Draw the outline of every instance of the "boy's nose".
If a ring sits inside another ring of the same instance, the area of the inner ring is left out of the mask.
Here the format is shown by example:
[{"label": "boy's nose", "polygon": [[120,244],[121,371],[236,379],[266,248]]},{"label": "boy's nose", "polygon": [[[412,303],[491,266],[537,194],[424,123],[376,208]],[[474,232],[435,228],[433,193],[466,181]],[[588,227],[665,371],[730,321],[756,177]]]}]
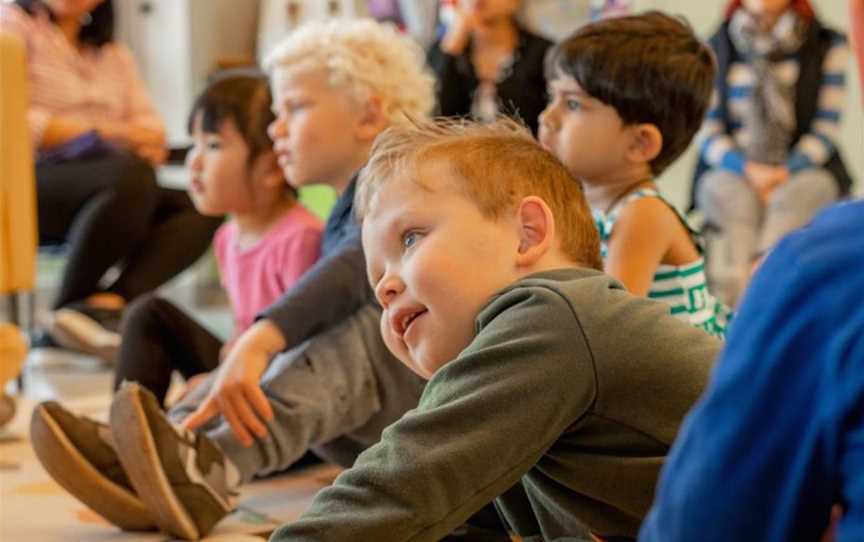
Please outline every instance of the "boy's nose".
[{"label": "boy's nose", "polygon": [[404,289],[404,285],[401,280],[395,277],[386,277],[377,284],[375,291],[376,297],[383,308],[387,308]]}]

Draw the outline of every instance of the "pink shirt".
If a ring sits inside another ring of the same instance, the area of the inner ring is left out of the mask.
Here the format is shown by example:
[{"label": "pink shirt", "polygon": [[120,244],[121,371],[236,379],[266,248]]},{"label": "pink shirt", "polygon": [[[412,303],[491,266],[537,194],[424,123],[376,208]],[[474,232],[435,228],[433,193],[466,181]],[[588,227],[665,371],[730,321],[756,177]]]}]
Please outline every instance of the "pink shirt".
[{"label": "pink shirt", "polygon": [[116,42],[109,43],[99,48],[85,47],[80,51],[73,47],[44,10],[38,10],[35,16],[31,16],[18,6],[11,4],[0,4],[0,31],[18,36],[25,45],[28,63],[30,105],[28,113],[31,132],[35,148],[39,148],[44,130],[53,116],[65,116],[86,122],[98,119],[118,122],[137,123],[152,129],[164,131],[164,125],[155,110],[129,51],[124,45]]},{"label": "pink shirt", "polygon": [[275,224],[255,246],[243,249],[238,246],[237,240],[238,230],[235,221],[230,221],[220,227],[215,235],[213,244],[221,274],[222,283],[228,294],[235,321],[234,337],[241,333],[252,324],[256,315],[271,304],[295,284],[305,271],[315,263],[319,257],[323,225],[319,219],[300,204],[296,204]]}]

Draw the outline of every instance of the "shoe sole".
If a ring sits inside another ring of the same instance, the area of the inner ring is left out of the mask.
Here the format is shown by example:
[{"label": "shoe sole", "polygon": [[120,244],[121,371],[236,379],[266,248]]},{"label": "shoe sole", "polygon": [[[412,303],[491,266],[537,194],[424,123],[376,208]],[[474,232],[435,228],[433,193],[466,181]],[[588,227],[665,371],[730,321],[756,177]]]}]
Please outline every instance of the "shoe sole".
[{"label": "shoe sole", "polygon": [[154,530],[156,525],[150,518],[150,514],[138,497],[104,476],[85,458],[64,433],[60,425],[43,406],[38,406],[31,420],[30,432],[34,450],[42,465],[55,481],[84,504],[108,521],[124,530],[133,531],[143,531]]},{"label": "shoe sole", "polygon": [[164,470],[141,401],[140,391],[133,387],[119,390],[112,404],[110,414],[112,432],[121,462],[139,497],[154,517],[153,519],[162,530],[172,535],[188,540],[196,540],[200,538],[197,526],[175,494]]},{"label": "shoe sole", "polygon": [[109,332],[103,331],[98,323],[85,315],[78,313],[71,315],[61,308],[52,320],[48,329],[48,333],[57,344],[66,349],[83,353],[97,357],[104,363],[112,366],[119,348],[119,344],[115,344],[109,337]]}]

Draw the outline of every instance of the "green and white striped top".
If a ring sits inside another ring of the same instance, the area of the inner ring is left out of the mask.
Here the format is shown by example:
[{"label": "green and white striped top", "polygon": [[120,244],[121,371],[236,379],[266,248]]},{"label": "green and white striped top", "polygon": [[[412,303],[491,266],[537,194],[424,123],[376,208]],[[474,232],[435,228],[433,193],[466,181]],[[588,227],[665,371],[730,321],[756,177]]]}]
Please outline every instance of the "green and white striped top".
[{"label": "green and white striped top", "polygon": [[711,334],[723,338],[725,334],[727,325],[732,315],[729,309],[710,294],[707,285],[702,243],[698,233],[694,231],[676,209],[655,190],[651,189],[636,190],[624,198],[612,208],[608,215],[596,210],[592,212],[601,237],[601,255],[605,261],[608,251],[608,243],[614,224],[624,206],[644,197],[655,197],[664,202],[678,217],[689,233],[700,255],[696,261],[680,266],[661,264],[656,270],[647,297],[670,304],[672,314]]}]

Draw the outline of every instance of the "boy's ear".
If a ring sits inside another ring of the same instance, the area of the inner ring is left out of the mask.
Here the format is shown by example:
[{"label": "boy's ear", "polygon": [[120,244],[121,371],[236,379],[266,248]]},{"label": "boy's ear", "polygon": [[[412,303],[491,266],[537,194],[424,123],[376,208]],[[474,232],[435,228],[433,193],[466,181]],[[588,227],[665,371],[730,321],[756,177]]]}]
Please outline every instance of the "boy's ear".
[{"label": "boy's ear", "polygon": [[516,264],[521,267],[530,267],[541,259],[549,250],[555,240],[555,230],[554,217],[551,210],[545,201],[536,196],[529,196],[522,199],[517,210],[517,223],[519,230],[519,242]]},{"label": "boy's ear", "polygon": [[656,158],[662,150],[663,142],[663,136],[659,129],[656,125],[649,123],[642,123],[628,127],[631,131],[631,143],[627,151],[627,157],[634,162],[650,162]]},{"label": "boy's ear", "polygon": [[366,141],[372,141],[388,126],[388,120],[385,113],[383,100],[378,96],[373,95],[363,103],[361,112],[356,121],[356,133],[359,139]]}]

